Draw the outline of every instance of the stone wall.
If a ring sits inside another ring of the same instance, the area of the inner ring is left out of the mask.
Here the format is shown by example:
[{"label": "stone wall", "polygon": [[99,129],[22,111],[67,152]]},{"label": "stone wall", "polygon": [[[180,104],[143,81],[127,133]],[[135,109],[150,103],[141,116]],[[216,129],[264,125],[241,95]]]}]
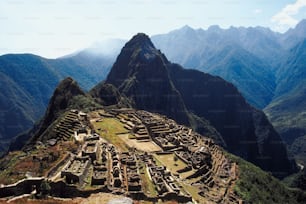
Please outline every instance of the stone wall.
[{"label": "stone wall", "polygon": [[19,196],[19,195],[28,194],[32,192],[34,190],[39,190],[39,188],[42,182],[45,178],[43,177],[34,177],[36,178],[31,178],[23,179],[19,181],[14,184],[7,185],[0,187],[0,197]]}]

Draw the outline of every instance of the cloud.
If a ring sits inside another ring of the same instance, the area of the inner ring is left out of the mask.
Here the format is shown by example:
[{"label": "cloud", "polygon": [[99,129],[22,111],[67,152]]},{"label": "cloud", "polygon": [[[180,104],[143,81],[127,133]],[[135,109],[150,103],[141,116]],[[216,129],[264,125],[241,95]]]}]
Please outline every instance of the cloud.
[{"label": "cloud", "polygon": [[262,9],[256,9],[254,10],[253,11],[254,14],[259,14],[263,12]]},{"label": "cloud", "polygon": [[306,0],[298,0],[294,3],[286,5],[283,9],[272,17],[271,20],[274,23],[276,23],[276,29],[281,30],[283,30],[289,27],[291,27],[295,26],[298,22],[298,20],[294,18],[299,13],[302,8],[306,7]]}]

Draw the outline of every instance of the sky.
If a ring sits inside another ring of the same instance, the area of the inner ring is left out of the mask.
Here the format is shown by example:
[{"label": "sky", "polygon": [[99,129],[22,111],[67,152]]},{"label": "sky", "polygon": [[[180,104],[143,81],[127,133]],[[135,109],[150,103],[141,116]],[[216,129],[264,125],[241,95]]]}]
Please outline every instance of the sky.
[{"label": "sky", "polygon": [[140,31],[149,35],[160,34],[188,25],[194,28],[201,28],[206,29],[212,25],[218,25],[222,28],[227,28],[231,26],[241,26],[250,27],[259,26],[270,27],[273,31],[283,32],[294,27],[301,19],[306,18],[306,0],[255,0],[249,1],[241,0],[131,0],[17,0],[0,0],[0,55],[8,53],[31,53],[50,58],[56,58],[90,46],[94,43],[112,38],[128,39]]}]

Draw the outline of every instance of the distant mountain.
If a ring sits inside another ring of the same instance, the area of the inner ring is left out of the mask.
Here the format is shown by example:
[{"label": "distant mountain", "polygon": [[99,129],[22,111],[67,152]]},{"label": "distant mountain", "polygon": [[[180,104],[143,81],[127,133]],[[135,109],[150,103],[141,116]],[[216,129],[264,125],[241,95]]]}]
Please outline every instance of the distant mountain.
[{"label": "distant mountain", "polygon": [[114,60],[111,56],[96,56],[91,54],[86,50],[73,56],[56,59],[48,59],[29,54],[12,54],[0,56],[0,74],[1,78],[0,108],[1,119],[0,122],[0,154],[6,150],[10,141],[18,134],[32,127],[34,123],[42,117],[47,107],[48,103],[53,91],[60,80],[66,77],[71,76],[77,79],[85,90],[92,88],[97,82],[106,77]]},{"label": "distant mountain", "polygon": [[170,60],[179,63],[188,68],[190,67],[222,77],[236,85],[245,98],[253,105],[259,108],[265,107],[271,100],[275,86],[275,80],[273,76],[273,69],[278,66],[279,60],[275,60],[284,53],[278,41],[278,34],[266,28],[258,27],[254,28],[232,27],[228,29],[222,29],[217,26],[212,26],[205,30],[200,29],[196,30],[186,26],[178,30],[173,31],[168,34],[153,36],[152,41],[168,56]]},{"label": "distant mountain", "polygon": [[3,119],[1,122],[1,127],[0,131],[1,139],[0,146],[5,150],[8,146],[2,141],[11,141],[14,136],[32,127],[35,121],[37,121],[45,109],[51,94],[57,83],[60,77],[46,62],[45,59],[38,56],[27,54],[21,55],[4,55],[0,57],[1,92],[0,97],[1,104],[0,108],[3,115]]},{"label": "distant mountain", "polygon": [[280,37],[280,41],[283,47],[284,47],[287,49],[289,49],[293,47],[299,43],[301,41],[306,38],[306,19],[303,19],[297,24],[295,28],[291,28]]},{"label": "distant mountain", "polygon": [[[292,151],[294,155],[304,154],[304,150],[302,149],[298,152],[292,149],[292,145],[296,142],[294,140],[305,141],[298,138],[305,136],[306,134],[306,40],[304,40],[291,49],[286,61],[279,70],[277,74],[277,81],[278,85],[275,93],[275,97],[273,100],[265,110],[272,122],[280,133],[289,146]],[[306,164],[306,158],[304,155],[302,161]]]},{"label": "distant mountain", "polygon": [[231,27],[227,29],[222,29],[218,26],[211,26],[206,30],[200,29],[196,29],[186,26],[180,29],[172,31],[166,34],[153,36],[152,39],[156,46],[164,52],[172,61],[180,63],[188,68],[193,68],[219,76],[234,84],[246,99],[250,103],[257,108],[264,109],[271,121],[288,145],[290,152],[306,165],[306,157],[297,156],[297,151],[292,149],[292,145],[296,139],[305,135],[306,114],[305,113],[305,93],[306,89],[305,76],[305,50],[306,28],[306,20],[302,20],[295,28],[289,30],[283,34],[274,32],[269,29],[261,27],[248,28],[240,27]]},{"label": "distant mountain", "polygon": [[263,107],[271,101],[274,94],[275,86],[276,88],[274,75],[271,71],[268,64],[264,62],[254,55],[242,48],[237,45],[229,45],[224,47],[208,60],[207,67],[205,71],[211,74],[219,76],[228,81],[233,83],[235,86],[239,87],[239,91],[242,93],[249,103],[261,108]]},{"label": "distant mountain", "polygon": [[280,137],[269,122],[263,112],[255,109],[249,105],[234,86],[220,78],[194,70],[186,70],[176,64],[172,64],[160,51],[156,49],[146,34],[138,34],[131,39],[123,48],[112,68],[105,82],[110,83],[119,89],[120,92],[128,97],[134,107],[164,114],[184,124],[191,125],[194,121],[192,116],[203,119],[213,125],[222,136],[221,140],[229,151],[234,153],[258,165],[264,169],[272,172],[277,176],[281,177],[293,171],[294,165],[288,160],[286,149]]}]

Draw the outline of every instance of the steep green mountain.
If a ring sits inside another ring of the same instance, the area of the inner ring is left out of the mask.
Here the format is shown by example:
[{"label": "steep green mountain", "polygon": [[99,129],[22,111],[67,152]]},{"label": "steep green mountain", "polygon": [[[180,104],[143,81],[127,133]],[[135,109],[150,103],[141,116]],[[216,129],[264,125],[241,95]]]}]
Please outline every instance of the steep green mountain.
[{"label": "steep green mountain", "polygon": [[139,34],[126,44],[123,48],[112,68],[106,80],[106,82],[118,87],[119,91],[129,97],[137,109],[142,109],[162,113],[172,118],[176,118],[178,122],[185,124],[188,123],[188,117],[186,109],[178,91],[174,87],[168,75],[166,64],[169,63],[165,57],[156,49],[148,37],[143,34]]},{"label": "steep green mountain", "polygon": [[269,122],[263,112],[255,109],[249,105],[234,86],[220,78],[205,74],[199,71],[182,69],[179,65],[170,63],[164,55],[156,49],[148,37],[144,34],[138,34],[131,39],[123,48],[108,76],[106,82],[112,84],[119,89],[119,91],[130,99],[134,107],[164,114],[180,123],[191,125],[191,115],[195,115],[198,118],[208,121],[221,135],[226,149],[258,165],[265,170],[271,171],[275,175],[281,177],[291,173],[295,168],[293,163],[289,161],[287,154],[286,148],[280,137]]},{"label": "steep green mountain", "polygon": [[255,107],[259,107],[261,108],[268,104],[271,101],[274,94],[275,86],[275,79],[274,75],[269,68],[269,65],[257,57],[237,45],[228,45],[225,46],[211,58],[207,60],[209,61],[202,67],[206,66],[205,71],[211,74],[219,76],[228,81],[233,83],[239,90],[243,95],[249,103],[253,104]]},{"label": "steep green mountain", "polygon": [[48,107],[42,119],[29,131],[25,133],[20,135],[14,140],[10,146],[10,151],[17,150],[23,148],[27,143],[27,146],[32,146],[38,141],[45,141],[54,135],[49,134],[48,130],[49,126],[63,114],[68,108],[71,109],[75,108],[82,110],[88,107],[93,109],[101,106],[94,102],[92,98],[85,94],[85,92],[81,89],[76,81],[69,77],[63,80],[59,83],[52,96],[49,102]]},{"label": "steep green mountain", "polygon": [[29,54],[12,54],[0,56],[0,71],[1,79],[0,110],[1,114],[0,127],[0,154],[6,150],[10,141],[18,134],[27,130],[33,126],[34,122],[40,119],[47,108],[48,102],[58,82],[66,77],[71,76],[77,79],[85,90],[92,88],[101,78],[105,78],[109,70],[114,59],[113,57],[103,55],[99,56],[93,55],[87,49],[72,56],[56,59],[48,59]]},{"label": "steep green mountain", "polygon": [[[31,127],[35,121],[36,115],[33,109],[31,109],[31,105],[32,99],[25,93],[19,89],[18,85],[4,74],[0,73],[0,92],[1,122],[1,128],[0,139],[1,143],[0,148],[0,152],[4,152],[10,141],[10,138],[6,138],[6,134],[15,135],[19,133],[25,129]],[[12,97],[6,97],[10,95]]]},{"label": "steep green mountain", "polygon": [[[208,121],[200,118],[187,111],[180,94],[173,85],[170,78],[169,78],[167,65],[169,63],[165,56],[156,49],[148,37],[144,34],[137,35],[123,47],[106,80],[106,83],[113,84],[124,95],[128,98],[132,106],[138,109],[142,109],[163,114],[175,120],[180,123],[189,125],[215,139],[219,144],[224,145],[224,143],[218,132],[214,128],[210,126]],[[96,90],[100,90],[97,86]]]},{"label": "steep green mountain", "polygon": [[298,139],[306,134],[306,85],[306,40],[304,40],[291,49],[288,57],[286,61],[279,70],[277,74],[277,84],[276,95],[274,99],[265,110],[273,124],[280,133],[289,146],[289,148],[293,154],[297,156],[305,165],[306,161],[306,156],[300,157],[300,154],[304,154],[304,149],[299,149],[299,151],[294,150],[293,143],[297,140],[301,142],[305,140]]},{"label": "steep green mountain", "polygon": [[1,138],[0,146],[5,150],[8,146],[2,141],[11,141],[13,137],[19,133],[28,129],[41,117],[45,109],[49,99],[60,77],[58,75],[46,62],[45,59],[34,55],[24,54],[22,55],[4,55],[0,57],[0,70],[2,82],[1,90],[1,96],[0,100],[2,105],[0,107],[4,117],[1,123],[1,128],[0,132]]},{"label": "steep green mountain", "polygon": [[89,94],[93,97],[96,102],[104,106],[109,106],[116,105],[119,107],[131,107],[130,101],[124,96],[122,96],[116,87],[110,84],[104,83],[106,82],[101,82],[92,89],[90,90]]}]

